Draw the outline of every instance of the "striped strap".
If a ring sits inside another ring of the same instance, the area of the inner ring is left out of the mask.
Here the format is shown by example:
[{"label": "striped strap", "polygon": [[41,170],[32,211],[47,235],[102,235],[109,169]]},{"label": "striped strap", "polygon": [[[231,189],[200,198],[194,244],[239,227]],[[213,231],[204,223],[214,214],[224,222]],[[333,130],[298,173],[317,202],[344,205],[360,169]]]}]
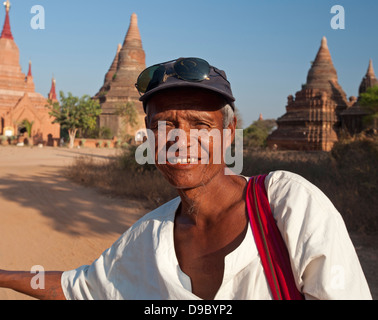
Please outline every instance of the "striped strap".
[{"label": "striped strap", "polygon": [[247,204],[247,209],[252,229],[257,247],[269,286],[273,295],[274,300],[304,300],[303,296],[298,290],[296,286],[291,267],[288,251],[272,214],[266,192],[264,183],[266,175],[252,177],[248,183],[246,200]]}]

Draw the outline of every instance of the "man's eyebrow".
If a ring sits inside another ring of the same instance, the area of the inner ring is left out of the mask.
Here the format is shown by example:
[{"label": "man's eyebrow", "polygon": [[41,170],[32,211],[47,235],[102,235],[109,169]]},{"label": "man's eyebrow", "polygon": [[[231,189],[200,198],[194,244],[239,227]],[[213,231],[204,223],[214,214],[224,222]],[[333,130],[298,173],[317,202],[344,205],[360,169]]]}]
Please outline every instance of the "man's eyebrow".
[{"label": "man's eyebrow", "polygon": [[157,122],[164,122],[172,120],[165,116],[160,113],[156,113],[158,114],[154,114],[152,117],[148,116],[147,117],[148,126],[150,127],[155,126],[159,123]]},{"label": "man's eyebrow", "polygon": [[198,113],[188,113],[187,118],[188,116],[188,119],[196,121],[201,120],[213,121],[214,119],[214,117],[210,114],[207,112],[201,112],[200,114]]},{"label": "man's eyebrow", "polygon": [[150,122],[165,121],[169,119],[169,117],[165,116],[160,113],[156,113],[158,114],[153,115],[153,117],[152,117]]},{"label": "man's eyebrow", "polygon": [[[215,121],[214,116],[210,113],[206,111],[199,112],[194,110],[187,110],[186,114],[185,115],[186,119],[192,121]],[[150,119],[150,123],[155,123],[159,121],[172,121],[172,115],[167,115],[163,113],[156,113]],[[176,116],[173,116],[175,120],[176,120]]]}]

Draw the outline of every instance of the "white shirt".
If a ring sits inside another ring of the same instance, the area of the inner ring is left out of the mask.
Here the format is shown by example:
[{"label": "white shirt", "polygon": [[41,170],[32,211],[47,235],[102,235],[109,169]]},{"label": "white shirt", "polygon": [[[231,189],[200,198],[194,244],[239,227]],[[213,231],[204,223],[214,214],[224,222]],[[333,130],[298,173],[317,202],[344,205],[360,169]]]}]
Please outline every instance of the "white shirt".
[{"label": "white shirt", "polygon": [[[265,184],[272,212],[288,249],[297,288],[304,294],[306,299],[372,299],[370,292],[355,251],[341,216],[326,196],[316,187],[303,178],[295,174],[277,170],[268,175]],[[75,270],[64,272],[61,280],[62,288],[67,299],[177,300],[200,299],[191,292],[191,280],[180,268],[174,249],[174,222],[176,211],[180,203],[180,198],[176,198],[144,216],[129,229],[90,266],[82,266]],[[223,281],[215,297],[216,300],[243,300],[272,299],[250,226],[246,235],[238,248],[225,257]]]}]

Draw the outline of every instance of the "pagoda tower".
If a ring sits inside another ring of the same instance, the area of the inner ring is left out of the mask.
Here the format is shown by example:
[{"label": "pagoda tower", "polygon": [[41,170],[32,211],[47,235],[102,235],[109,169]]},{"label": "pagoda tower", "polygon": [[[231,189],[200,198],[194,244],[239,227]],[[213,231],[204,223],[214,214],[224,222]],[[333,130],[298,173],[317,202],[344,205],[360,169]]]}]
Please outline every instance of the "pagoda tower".
[{"label": "pagoda tower", "polygon": [[315,59],[308,73],[307,79],[307,83],[302,86],[302,90],[298,91],[295,96],[289,95],[285,114],[277,120],[277,124],[278,128],[268,137],[268,145],[272,147],[280,149],[299,150],[319,150],[328,151],[332,149],[333,145],[338,139],[338,131],[341,125],[340,115],[350,104],[348,101],[345,93],[339,84],[336,70],[333,64],[325,36],[324,36],[321,41],[321,45]]},{"label": "pagoda tower", "polygon": [[375,75],[372,59],[371,60],[370,58],[368,67],[367,72],[364,78],[363,78],[359,88],[359,99],[361,94],[366,92],[368,88],[378,85],[378,81]]},{"label": "pagoda tower", "polygon": [[[130,25],[122,45],[118,45],[117,51],[114,59],[108,71],[105,76],[104,84],[94,98],[99,99],[100,104],[102,109],[102,113],[99,118],[99,127],[109,127],[113,135],[118,136],[126,133],[134,136],[138,130],[144,128],[144,113],[142,104],[139,100],[139,94],[135,86],[137,78],[142,71],[146,68],[145,59],[145,53],[143,49],[142,42],[138,26],[137,14],[133,13],[130,20]],[[131,103],[138,115],[138,123],[135,128],[124,124],[122,118],[116,114],[117,107],[128,103]]]},{"label": "pagoda tower", "polygon": [[367,89],[374,86],[378,86],[378,81],[375,75],[373,67],[373,63],[371,59],[370,59],[368,67],[366,74],[363,78],[359,87],[359,94],[358,98],[353,97],[352,102],[352,106],[341,113],[343,129],[347,131],[349,134],[354,135],[360,133],[364,129],[363,122],[363,118],[368,115],[368,112],[363,108],[360,105],[361,94],[366,93]]},{"label": "pagoda tower", "polygon": [[32,72],[32,64],[30,60],[29,62],[29,66],[27,75],[25,79],[26,84],[28,92],[33,92],[35,91],[35,87]]},{"label": "pagoda tower", "polygon": [[[22,72],[21,67],[19,63],[19,49],[14,40],[11,30],[9,14],[10,9],[10,5],[9,0],[4,3],[6,13],[3,28],[0,39],[0,88],[2,89],[11,88],[18,91],[25,91],[25,80],[26,76]],[[0,96],[0,107],[8,104],[2,100],[5,98]]]},{"label": "pagoda tower", "polygon": [[32,65],[30,61],[29,64],[28,74],[23,74],[19,61],[20,56],[18,47],[15,42],[11,31],[10,16],[10,2],[8,0],[4,3],[5,9],[5,19],[0,38],[0,135],[11,136],[19,136],[23,128],[22,122],[26,120],[33,123],[32,132],[32,136],[29,143],[42,143],[48,145],[54,144],[54,140],[59,142],[60,128],[58,124],[51,124],[52,120],[48,113],[46,97],[36,92],[32,72]]},{"label": "pagoda tower", "polygon": [[114,76],[117,70],[119,58],[119,53],[122,47],[122,45],[120,44],[118,44],[117,51],[113,61],[108,71],[105,76],[104,83],[100,90],[99,91],[96,95],[96,98],[99,98],[106,95],[106,94],[109,90]]},{"label": "pagoda tower", "polygon": [[9,0],[8,0],[4,2],[4,5],[6,9],[6,14],[3,28],[1,36],[1,38],[13,40],[13,36],[11,31],[9,15],[10,8],[10,4]]},{"label": "pagoda tower", "polygon": [[50,91],[48,95],[48,99],[52,101],[53,102],[57,102],[58,100],[57,101],[56,86],[56,81],[54,77],[52,79],[51,87]]}]

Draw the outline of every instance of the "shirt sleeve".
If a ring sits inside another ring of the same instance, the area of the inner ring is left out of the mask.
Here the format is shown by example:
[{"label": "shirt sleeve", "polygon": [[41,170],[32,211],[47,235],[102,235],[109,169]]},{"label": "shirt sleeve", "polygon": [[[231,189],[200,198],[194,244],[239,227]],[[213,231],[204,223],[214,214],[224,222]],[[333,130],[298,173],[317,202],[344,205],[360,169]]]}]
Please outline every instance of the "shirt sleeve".
[{"label": "shirt sleeve", "polygon": [[[137,223],[129,229],[108,249],[103,252],[101,256],[90,265],[84,265],[74,270],[67,271],[62,274],[61,283],[64,294],[67,300],[113,300],[124,299],[123,293],[135,293],[135,284],[132,280],[138,281],[141,273],[146,272],[141,268],[135,268],[133,262],[138,261],[138,255],[140,255],[140,251],[134,249],[139,245],[134,243],[139,239],[139,232],[135,232],[134,227],[140,225]],[[142,239],[140,242],[149,244],[149,242]]]},{"label": "shirt sleeve", "polygon": [[64,294],[67,300],[106,300],[116,298],[112,295],[115,293],[114,284],[109,278],[109,274],[111,271],[114,264],[118,258],[122,239],[119,239],[112,247],[108,249],[96,260],[90,265],[84,265],[74,270],[67,271],[62,274],[61,283]]},{"label": "shirt sleeve", "polygon": [[270,174],[266,180],[266,187],[271,208],[279,229],[286,243],[291,261],[294,276],[297,286],[307,299],[336,300],[359,299],[368,300],[372,299],[370,291],[355,250],[348,233],[343,219],[331,202],[318,188],[303,178],[295,174],[283,171],[277,171]]}]

